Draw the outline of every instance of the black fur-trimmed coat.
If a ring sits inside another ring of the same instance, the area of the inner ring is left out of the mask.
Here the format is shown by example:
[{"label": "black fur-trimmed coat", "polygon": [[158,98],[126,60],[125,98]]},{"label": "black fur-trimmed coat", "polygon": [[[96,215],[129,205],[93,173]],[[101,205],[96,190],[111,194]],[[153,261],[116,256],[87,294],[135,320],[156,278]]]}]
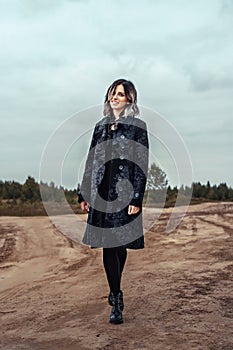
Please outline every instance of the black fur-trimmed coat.
[{"label": "black fur-trimmed coat", "polygon": [[[148,151],[149,147],[147,129],[146,123],[139,118],[130,116],[127,117],[121,116],[116,121],[114,116],[102,118],[95,126],[87,159],[81,186],[77,191],[79,204],[84,200],[90,203],[90,208],[88,213],[87,224],[83,239],[83,243],[89,245],[93,248],[98,247],[108,247],[123,246],[133,249],[140,249],[144,248],[144,241],[142,215],[142,205],[146,183],[148,167]],[[136,214],[128,215],[128,208],[129,204],[140,207],[140,211]],[[111,126],[115,123],[115,130],[111,130]]]}]

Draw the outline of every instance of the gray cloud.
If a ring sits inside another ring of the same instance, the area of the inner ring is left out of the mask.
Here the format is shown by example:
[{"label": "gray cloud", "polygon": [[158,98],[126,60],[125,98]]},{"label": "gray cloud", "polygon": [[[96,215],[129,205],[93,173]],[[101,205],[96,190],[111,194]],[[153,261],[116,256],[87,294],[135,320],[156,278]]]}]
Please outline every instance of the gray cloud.
[{"label": "gray cloud", "polygon": [[225,15],[225,14],[229,14],[229,11],[233,11],[233,1],[231,0],[222,0],[221,3],[221,5],[220,12]]},{"label": "gray cloud", "polygon": [[191,85],[194,90],[200,91],[204,91],[212,89],[227,88],[233,88],[233,77],[231,73],[233,70],[233,64],[226,66],[222,67],[220,70],[219,67],[212,64],[211,68],[211,62],[201,65],[196,64],[190,65],[185,68],[186,72],[189,77]]},{"label": "gray cloud", "polygon": [[[147,0],[143,3],[137,2],[133,4],[120,0],[116,3],[103,0],[99,2],[91,1],[54,0],[46,1],[13,0],[0,2],[0,16],[2,20],[0,36],[1,49],[0,68],[1,80],[0,93],[2,132],[0,146],[8,156],[4,156],[2,177],[24,179],[30,172],[37,175],[41,152],[49,136],[62,121],[77,111],[102,102],[107,86],[118,77],[128,78],[135,82],[139,95],[139,103],[159,111],[176,126],[189,146],[196,167],[195,176],[201,179],[211,177],[225,179],[226,173],[221,165],[221,173],[217,164],[223,163],[229,150],[224,140],[228,140],[228,131],[232,126],[232,52],[232,1],[212,0],[187,2],[177,0],[164,2]],[[212,146],[203,153],[200,144],[200,137],[210,139],[217,130],[221,130],[221,135]],[[209,172],[199,164],[217,154],[215,160],[217,177],[213,175],[214,168]],[[102,116],[93,116],[86,122],[90,126]],[[23,161],[18,162],[20,151],[24,154]],[[15,158],[17,166],[13,167],[9,163],[14,163]]]}]

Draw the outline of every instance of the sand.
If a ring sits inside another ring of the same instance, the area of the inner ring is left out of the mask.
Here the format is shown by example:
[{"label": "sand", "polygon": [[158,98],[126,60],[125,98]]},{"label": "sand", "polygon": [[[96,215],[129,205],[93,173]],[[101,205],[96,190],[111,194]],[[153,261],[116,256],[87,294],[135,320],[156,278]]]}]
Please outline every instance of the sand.
[{"label": "sand", "polygon": [[[180,224],[174,232],[167,234],[165,229],[171,210],[164,210],[158,221],[145,235],[146,248],[139,251],[128,250],[128,257],[122,281],[125,302],[124,323],[120,325],[113,325],[108,322],[111,309],[107,302],[108,287],[102,264],[102,250],[90,248],[67,239],[53,224],[48,217],[0,217],[0,349],[9,350],[51,350],[123,349],[196,350],[233,350],[233,203],[206,203],[199,205],[191,206]],[[148,219],[152,209],[148,210]],[[85,215],[81,216],[85,223]]]}]

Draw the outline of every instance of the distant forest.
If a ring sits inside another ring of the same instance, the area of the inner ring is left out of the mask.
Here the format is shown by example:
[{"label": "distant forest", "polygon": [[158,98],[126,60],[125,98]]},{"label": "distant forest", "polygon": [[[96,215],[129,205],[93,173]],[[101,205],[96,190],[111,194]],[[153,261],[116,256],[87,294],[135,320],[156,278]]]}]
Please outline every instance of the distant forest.
[{"label": "distant forest", "polygon": [[[41,197],[40,187],[43,188],[43,201],[58,203],[64,201],[64,197],[72,208],[75,213],[81,213],[80,205],[77,201],[77,188],[73,189],[66,189],[61,186],[57,187],[53,182],[47,183],[40,182],[40,185],[33,177],[29,176],[22,185],[15,181],[0,181],[0,215],[15,215],[19,216],[36,215],[47,215],[45,211]],[[153,163],[148,172],[147,185],[144,200],[147,206],[162,206],[169,207],[175,204],[178,192],[181,200],[183,196],[184,202],[192,194],[190,204],[196,204],[204,202],[217,201],[233,201],[233,189],[225,183],[221,183],[218,185],[211,185],[209,181],[205,184],[198,182],[194,182],[191,187],[183,186],[179,188],[168,185],[168,181],[165,172]]]}]

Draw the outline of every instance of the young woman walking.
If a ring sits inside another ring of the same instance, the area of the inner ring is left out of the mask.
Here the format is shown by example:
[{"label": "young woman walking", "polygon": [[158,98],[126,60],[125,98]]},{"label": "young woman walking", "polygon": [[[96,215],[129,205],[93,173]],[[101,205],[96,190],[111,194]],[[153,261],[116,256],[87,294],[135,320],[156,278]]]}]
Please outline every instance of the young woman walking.
[{"label": "young woman walking", "polygon": [[121,279],[127,256],[127,249],[144,249],[144,240],[142,220],[142,204],[145,190],[148,166],[148,137],[146,123],[139,116],[139,109],[137,105],[137,92],[133,83],[125,79],[118,79],[111,84],[107,90],[104,103],[103,118],[95,125],[81,186],[77,192],[79,202],[83,211],[88,212],[87,224],[82,243],[89,245],[93,248],[103,248],[103,263],[110,290],[108,301],[112,308],[109,322],[118,324],[123,322],[122,312],[124,308],[123,293],[121,289]]}]

